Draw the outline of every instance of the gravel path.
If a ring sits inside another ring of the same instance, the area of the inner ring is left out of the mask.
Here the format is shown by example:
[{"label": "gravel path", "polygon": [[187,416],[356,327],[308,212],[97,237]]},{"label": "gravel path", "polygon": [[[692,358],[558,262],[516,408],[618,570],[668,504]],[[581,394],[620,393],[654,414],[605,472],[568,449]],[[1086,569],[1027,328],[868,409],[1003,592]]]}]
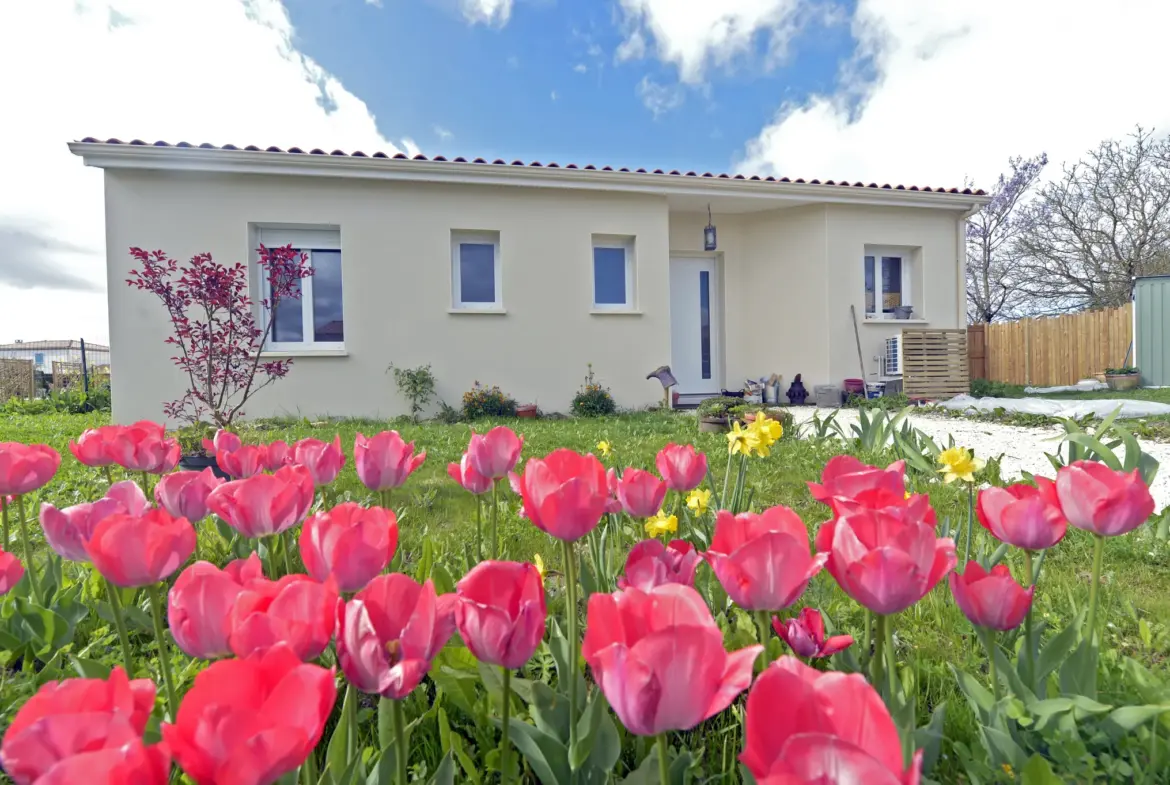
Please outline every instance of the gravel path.
[{"label": "gravel path", "polygon": [[[1058,445],[1052,438],[1064,432],[1058,426],[1036,427],[1025,427],[963,419],[924,415],[912,415],[908,419],[911,424],[940,444],[945,445],[952,434],[956,444],[974,449],[977,456],[985,457],[1003,454],[1002,469],[1005,479],[1019,477],[1024,470],[1036,475],[1051,477],[1055,473],[1044,452],[1052,453]],[[1170,444],[1138,440],[1144,451],[1153,456],[1160,462],[1161,468],[1151,490],[1159,511],[1170,504]],[[822,418],[829,414],[829,410],[806,407],[789,408],[797,423],[810,420],[814,412],[819,412]],[[840,409],[836,419],[847,432],[858,420],[857,410]]]}]

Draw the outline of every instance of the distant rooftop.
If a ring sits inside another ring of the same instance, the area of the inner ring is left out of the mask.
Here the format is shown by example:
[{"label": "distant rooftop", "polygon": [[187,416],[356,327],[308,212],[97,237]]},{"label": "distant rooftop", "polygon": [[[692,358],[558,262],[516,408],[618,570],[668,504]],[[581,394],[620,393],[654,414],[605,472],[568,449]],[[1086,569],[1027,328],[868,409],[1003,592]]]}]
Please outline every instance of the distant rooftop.
[{"label": "distant rooftop", "polygon": [[[69,350],[73,349],[80,350],[82,343],[78,340],[57,340],[19,341],[12,343],[0,344],[0,350]],[[85,346],[87,351],[109,351],[109,346],[96,343],[86,342]]]}]

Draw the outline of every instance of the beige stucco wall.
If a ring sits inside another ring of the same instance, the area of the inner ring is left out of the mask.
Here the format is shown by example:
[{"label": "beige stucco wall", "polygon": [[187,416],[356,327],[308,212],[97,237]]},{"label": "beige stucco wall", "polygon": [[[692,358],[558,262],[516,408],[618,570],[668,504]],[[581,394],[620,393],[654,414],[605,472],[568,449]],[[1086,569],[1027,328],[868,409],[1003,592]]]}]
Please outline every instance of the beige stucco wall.
[{"label": "beige stucco wall", "polygon": [[[115,420],[122,422],[143,418],[162,419],[162,403],[181,394],[184,379],[170,363],[171,349],[162,342],[169,329],[163,310],[153,297],[126,287],[130,245],[163,250],[180,259],[205,250],[222,262],[246,260],[249,250],[249,223],[338,225],[341,233],[346,357],[298,357],[287,378],[259,394],[246,411],[251,416],[286,414],[304,415],[393,416],[406,410],[386,366],[432,364],[440,397],[455,406],[475,381],[499,385],[521,402],[535,402],[547,411],[566,411],[591,361],[599,381],[609,386],[620,406],[635,407],[659,401],[662,389],[644,375],[669,357],[668,212],[665,198],[521,188],[404,184],[318,178],[183,174],[108,169],[106,177],[108,275]],[[451,314],[451,230],[499,231],[505,315]],[[642,315],[592,315],[591,238],[593,233],[636,236],[637,303]]]}]

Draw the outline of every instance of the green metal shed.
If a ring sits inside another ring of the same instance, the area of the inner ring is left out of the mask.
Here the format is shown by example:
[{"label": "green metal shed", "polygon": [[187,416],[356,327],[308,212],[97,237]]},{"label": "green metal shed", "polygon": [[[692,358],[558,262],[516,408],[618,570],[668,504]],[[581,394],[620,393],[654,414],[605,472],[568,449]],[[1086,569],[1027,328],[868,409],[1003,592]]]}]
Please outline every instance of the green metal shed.
[{"label": "green metal shed", "polygon": [[1134,335],[1136,364],[1140,371],[1143,386],[1170,386],[1170,275],[1137,277],[1134,292]]}]

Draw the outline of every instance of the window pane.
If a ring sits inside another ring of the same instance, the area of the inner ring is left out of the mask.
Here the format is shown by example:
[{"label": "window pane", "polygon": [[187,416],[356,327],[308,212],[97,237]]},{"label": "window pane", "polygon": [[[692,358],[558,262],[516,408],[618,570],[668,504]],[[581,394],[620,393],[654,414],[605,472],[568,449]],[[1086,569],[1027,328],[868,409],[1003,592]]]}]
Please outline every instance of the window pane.
[{"label": "window pane", "polygon": [[[277,301],[273,316],[273,328],[270,340],[279,343],[288,342],[295,343],[303,341],[303,323],[302,302],[299,298],[295,299],[285,297]],[[301,290],[301,280],[292,281],[292,289],[299,294]]]},{"label": "window pane", "polygon": [[314,339],[316,342],[339,343],[344,339],[342,302],[341,257],[340,251],[313,251],[312,256],[312,265],[315,272],[312,280],[313,302]]},{"label": "window pane", "polygon": [[875,313],[875,260],[873,256],[864,256],[864,263],[865,291],[865,313],[870,314]]},{"label": "window pane", "polygon": [[599,305],[623,305],[627,303],[626,284],[626,250],[621,248],[594,248],[594,277],[595,303]]},{"label": "window pane", "polygon": [[460,300],[464,303],[486,303],[491,304],[496,302],[495,281],[495,246],[491,244],[473,243],[460,243]]},{"label": "window pane", "polygon": [[699,285],[700,305],[701,379],[711,379],[711,330],[710,307],[710,271],[700,271]]},{"label": "window pane", "polygon": [[882,257],[882,274],[883,312],[892,313],[895,307],[902,305],[902,259],[898,257]]}]

